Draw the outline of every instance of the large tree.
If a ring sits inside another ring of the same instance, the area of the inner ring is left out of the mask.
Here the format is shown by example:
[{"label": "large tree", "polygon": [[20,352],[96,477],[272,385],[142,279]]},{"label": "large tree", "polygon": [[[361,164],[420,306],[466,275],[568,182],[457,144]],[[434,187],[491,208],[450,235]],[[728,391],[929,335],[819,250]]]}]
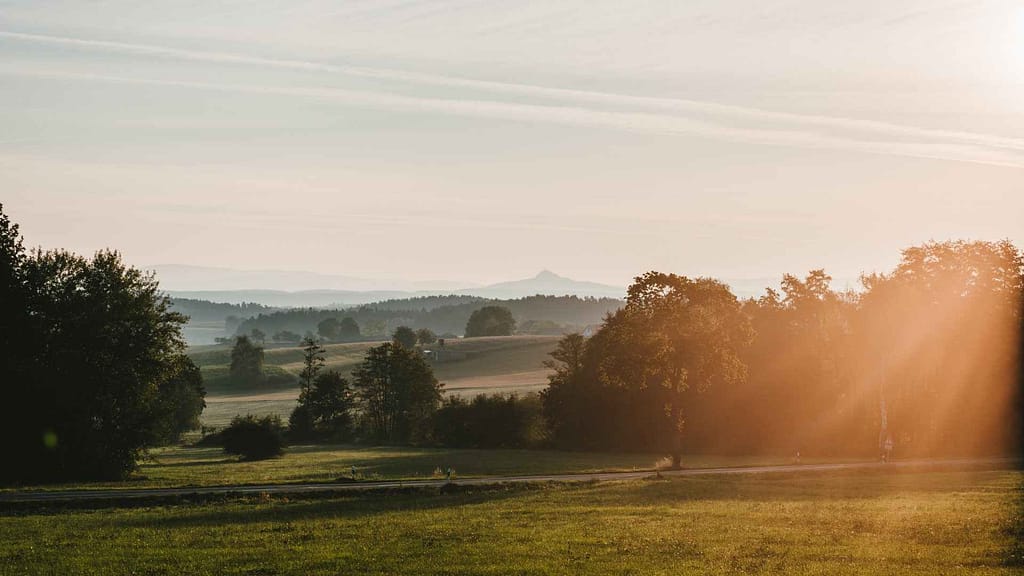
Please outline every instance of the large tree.
[{"label": "large tree", "polygon": [[[116,252],[102,251],[88,259],[63,251],[24,253],[15,227],[0,213],[0,279],[13,297],[0,302],[4,338],[15,337],[21,344],[0,350],[6,372],[0,380],[0,391],[10,409],[3,419],[4,437],[17,465],[0,467],[2,478],[26,480],[122,478],[135,468],[138,457],[147,447],[174,439],[182,430],[192,427],[203,404],[201,377],[184,355],[180,329],[186,318],[170,310],[170,300],[160,291],[154,278],[124,264]],[[22,307],[20,312],[9,307],[13,304]]]},{"label": "large tree", "polygon": [[440,401],[442,386],[435,377],[429,364],[415,351],[389,342],[368,350],[364,360],[353,372],[356,394],[368,423],[371,435],[382,441],[400,443],[422,441],[429,435],[429,422]]},{"label": "large tree", "polygon": [[551,386],[544,396],[546,416],[557,434],[584,447],[605,447],[614,446],[665,450],[671,454],[675,467],[681,462],[688,390],[701,391],[742,382],[747,372],[739,355],[751,338],[749,323],[736,298],[724,284],[710,279],[691,279],[670,274],[652,272],[638,278],[629,289],[626,307],[607,318],[600,331],[585,344],[579,335],[566,336],[555,353]]},{"label": "large tree", "polygon": [[1010,411],[1019,360],[1017,342],[1021,311],[1020,300],[1024,285],[1024,256],[1010,241],[992,242],[931,242],[904,250],[899,264],[890,274],[874,274],[864,278],[866,289],[857,319],[859,355],[872,361],[859,364],[871,368],[859,374],[861,380],[872,387],[864,392],[885,402],[887,427],[897,446],[897,452],[925,454],[954,451],[962,453],[1002,452],[1013,434]]}]

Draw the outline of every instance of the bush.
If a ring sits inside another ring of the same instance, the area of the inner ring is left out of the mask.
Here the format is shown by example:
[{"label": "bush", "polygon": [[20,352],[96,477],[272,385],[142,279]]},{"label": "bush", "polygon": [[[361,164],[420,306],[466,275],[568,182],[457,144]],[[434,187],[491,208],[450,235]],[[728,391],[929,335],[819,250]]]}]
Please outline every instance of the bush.
[{"label": "bush", "polygon": [[258,418],[250,414],[245,416],[235,416],[228,427],[221,434],[225,453],[240,455],[245,460],[259,460],[281,455],[284,447],[283,427],[279,416],[273,415]]},{"label": "bush", "polygon": [[445,446],[468,448],[519,448],[538,445],[544,439],[544,428],[539,397],[535,394],[525,396],[493,394],[477,396],[468,401],[458,396],[449,397],[434,416],[434,438]]}]

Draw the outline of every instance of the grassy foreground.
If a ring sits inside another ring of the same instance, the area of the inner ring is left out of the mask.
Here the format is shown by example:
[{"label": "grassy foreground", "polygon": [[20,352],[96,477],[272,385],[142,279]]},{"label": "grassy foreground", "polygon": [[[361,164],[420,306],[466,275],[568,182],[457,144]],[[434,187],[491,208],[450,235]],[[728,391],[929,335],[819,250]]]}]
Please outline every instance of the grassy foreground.
[{"label": "grassy foreground", "polygon": [[1011,471],[930,472],[874,471],[679,478],[639,482],[495,489],[446,494],[431,492],[354,495],[321,500],[253,499],[220,503],[109,510],[59,510],[0,514],[0,572],[7,574],[743,574],[1020,574],[1010,559],[1024,473]]}]

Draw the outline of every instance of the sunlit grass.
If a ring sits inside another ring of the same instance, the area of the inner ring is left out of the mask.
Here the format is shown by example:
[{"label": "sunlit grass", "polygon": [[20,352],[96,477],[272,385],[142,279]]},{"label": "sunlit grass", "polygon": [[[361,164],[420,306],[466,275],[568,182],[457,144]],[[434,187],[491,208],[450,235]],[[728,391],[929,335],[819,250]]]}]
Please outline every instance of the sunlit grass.
[{"label": "sunlit grass", "polygon": [[1020,574],[1008,561],[1014,535],[1010,529],[1024,476],[1021,472],[913,472],[886,470],[680,478],[672,480],[481,490],[457,494],[422,493],[348,496],[319,500],[255,499],[216,504],[168,506],[121,510],[26,512],[0,517],[0,565],[11,574],[441,574],[922,574]]}]

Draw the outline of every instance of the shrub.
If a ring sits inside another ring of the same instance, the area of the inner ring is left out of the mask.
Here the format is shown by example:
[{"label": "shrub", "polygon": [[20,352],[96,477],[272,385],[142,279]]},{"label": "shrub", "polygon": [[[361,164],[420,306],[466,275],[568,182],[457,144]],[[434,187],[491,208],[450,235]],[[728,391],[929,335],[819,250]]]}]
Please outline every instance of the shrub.
[{"label": "shrub", "polygon": [[524,396],[495,394],[475,396],[471,401],[455,396],[447,398],[434,417],[434,439],[447,446],[471,448],[517,448],[538,445],[544,438],[544,429],[539,398],[534,394]]},{"label": "shrub", "polygon": [[283,427],[279,416],[273,415],[258,418],[250,414],[243,417],[239,415],[234,417],[229,425],[221,434],[225,453],[238,455],[247,460],[259,460],[281,455],[284,447]]}]

